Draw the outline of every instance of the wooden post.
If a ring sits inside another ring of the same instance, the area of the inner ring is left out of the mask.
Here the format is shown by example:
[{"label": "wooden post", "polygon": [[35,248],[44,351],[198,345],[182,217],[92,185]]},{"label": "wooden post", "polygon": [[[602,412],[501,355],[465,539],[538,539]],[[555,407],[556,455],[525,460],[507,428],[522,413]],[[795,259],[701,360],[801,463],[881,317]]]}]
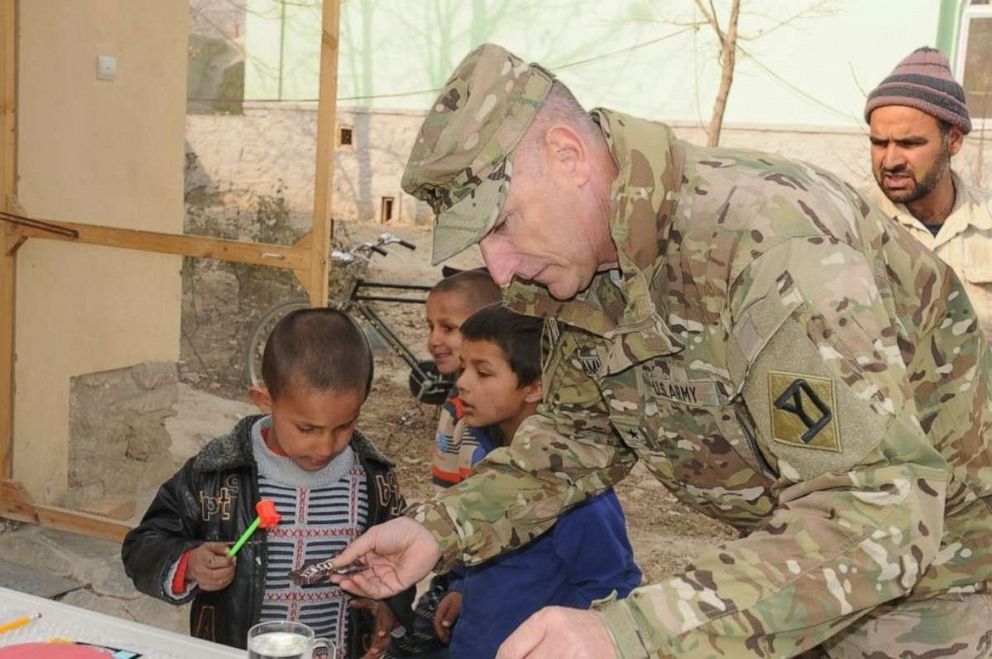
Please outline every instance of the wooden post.
[{"label": "wooden post", "polygon": [[[14,357],[14,338],[16,250],[20,239],[6,226],[0,226],[0,479],[11,477],[11,466],[14,392],[13,387]],[[17,11],[16,0],[0,0],[0,210],[13,212],[15,207],[16,183],[16,119],[17,99],[16,90],[17,68]]]},{"label": "wooden post", "polygon": [[313,216],[308,290],[311,306],[323,306],[327,304],[329,291],[329,254],[332,237],[332,209],[331,204],[333,177],[334,140],[336,117],[337,67],[339,44],[339,26],[340,0],[323,0],[320,78],[318,107]]}]

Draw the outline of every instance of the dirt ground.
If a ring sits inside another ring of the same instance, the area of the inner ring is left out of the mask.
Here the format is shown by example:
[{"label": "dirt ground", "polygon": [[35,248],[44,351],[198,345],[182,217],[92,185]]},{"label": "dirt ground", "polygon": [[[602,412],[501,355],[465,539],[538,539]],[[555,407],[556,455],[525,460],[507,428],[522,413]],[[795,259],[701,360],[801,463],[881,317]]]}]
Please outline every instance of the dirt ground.
[{"label": "dirt ground", "polygon": [[[302,293],[287,273],[199,261],[185,268],[182,379],[193,387],[245,403],[243,371],[243,344],[255,318],[267,306]],[[616,489],[625,509],[637,559],[649,583],[676,572],[696,554],[732,536],[730,529],[683,506],[640,466]],[[414,502],[432,495],[429,470],[437,407],[416,404],[407,390],[408,366],[394,354],[383,351],[377,359],[375,384],[360,425],[397,464],[401,486],[408,499]],[[381,225],[338,224],[335,228],[335,243],[341,248],[374,238],[383,231],[390,231],[418,246],[414,253],[395,246],[387,257],[376,257],[362,275],[371,280],[430,284],[440,279],[440,269],[430,265],[430,230],[423,227],[385,227]],[[253,213],[220,221],[206,212],[194,221],[216,233],[279,242],[294,242],[301,234],[310,218],[292,218],[276,205],[266,201]],[[395,331],[414,352],[426,358],[423,307],[416,305],[382,304],[377,307]],[[463,255],[452,265],[471,268],[482,263],[476,252]],[[246,220],[253,227],[264,227],[249,237],[237,224]],[[181,415],[211,414],[209,409],[187,407]],[[341,291],[340,270],[332,283],[332,290]],[[184,422],[196,424],[196,418],[187,418]]]}]

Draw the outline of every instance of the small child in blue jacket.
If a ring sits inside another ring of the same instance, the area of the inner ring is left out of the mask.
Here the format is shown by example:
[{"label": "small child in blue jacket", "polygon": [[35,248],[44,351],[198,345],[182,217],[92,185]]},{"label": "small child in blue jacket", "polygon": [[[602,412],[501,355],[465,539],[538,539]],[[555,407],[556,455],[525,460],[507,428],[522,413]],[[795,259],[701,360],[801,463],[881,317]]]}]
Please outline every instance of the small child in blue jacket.
[{"label": "small child in blue jacket", "polygon": [[[616,591],[622,598],[641,583],[641,574],[628,539],[624,514],[615,493],[611,490],[572,508],[545,534],[524,547],[464,571],[450,580],[449,591],[438,607],[434,622],[439,638],[449,643],[449,655],[452,659],[494,657],[501,643],[525,620],[543,607],[556,605],[583,609]],[[498,445],[508,445],[521,422],[535,411],[542,398],[540,347],[542,320],[516,314],[497,305],[490,305],[473,314],[461,326],[462,341],[460,359],[462,372],[457,381],[467,422],[472,426],[488,430],[484,435],[495,439],[488,445],[482,441],[474,456],[477,462]]]}]

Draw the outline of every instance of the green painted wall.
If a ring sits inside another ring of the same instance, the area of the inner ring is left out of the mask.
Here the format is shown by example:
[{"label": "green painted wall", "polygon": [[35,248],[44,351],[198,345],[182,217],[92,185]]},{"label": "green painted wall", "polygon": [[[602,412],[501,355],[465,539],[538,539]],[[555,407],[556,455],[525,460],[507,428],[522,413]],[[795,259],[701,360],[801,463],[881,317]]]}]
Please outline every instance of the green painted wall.
[{"label": "green painted wall", "polygon": [[[720,77],[717,40],[691,0],[631,0],[606,3],[601,0],[346,0],[342,1],[339,101],[342,105],[423,109],[433,100],[433,92],[472,45],[492,40],[552,69],[588,107],[605,106],[659,119],[708,122]],[[865,96],[907,53],[922,45],[938,45],[949,54],[956,34],[960,0],[742,0],[738,64],[725,120],[731,123],[860,127]],[[317,96],[320,20],[319,0],[248,0],[246,80],[246,99],[314,100]],[[715,2],[722,22],[726,20],[729,0]]]},{"label": "green painted wall", "polygon": [[965,0],[940,0],[939,17],[936,41],[936,47],[945,53],[953,63],[956,52],[956,44],[962,10]]}]

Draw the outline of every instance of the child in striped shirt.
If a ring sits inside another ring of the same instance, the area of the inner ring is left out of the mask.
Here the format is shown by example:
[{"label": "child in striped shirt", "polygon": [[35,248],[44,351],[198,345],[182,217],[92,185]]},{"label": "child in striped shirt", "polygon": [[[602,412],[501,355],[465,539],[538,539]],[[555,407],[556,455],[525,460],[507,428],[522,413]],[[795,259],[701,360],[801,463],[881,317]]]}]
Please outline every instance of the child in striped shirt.
[{"label": "child in striped shirt", "polygon": [[[452,378],[457,377],[459,370],[460,324],[477,310],[500,300],[500,290],[487,272],[476,270],[457,272],[442,280],[431,289],[426,302],[426,316],[429,329],[428,348],[440,374]],[[462,404],[457,387],[453,387],[441,410],[437,428],[431,472],[433,483],[438,489],[446,489],[465,478],[472,466],[472,457],[485,431],[468,427],[463,420]]]},{"label": "child in striped shirt", "polygon": [[[393,465],[355,427],[372,382],[372,354],[361,330],[346,314],[326,308],[294,311],[277,324],[265,346],[262,367],[265,386],[248,392],[263,414],[243,419],[229,435],[211,441],[161,488],[139,526],[129,533],[121,550],[126,571],[140,591],[178,605],[192,600],[191,633],[197,637],[244,649],[248,629],[259,621],[288,619],[308,624],[319,635],[335,642],[339,658],[383,653],[396,620],[409,624],[412,590],[385,602],[357,601],[327,580],[308,586],[294,583],[288,573],[306,564],[336,555],[367,528],[398,515],[405,505],[398,491]],[[282,519],[275,528],[257,531],[233,559],[226,556],[228,549],[255,517],[255,504],[262,498],[273,500]]]}]

